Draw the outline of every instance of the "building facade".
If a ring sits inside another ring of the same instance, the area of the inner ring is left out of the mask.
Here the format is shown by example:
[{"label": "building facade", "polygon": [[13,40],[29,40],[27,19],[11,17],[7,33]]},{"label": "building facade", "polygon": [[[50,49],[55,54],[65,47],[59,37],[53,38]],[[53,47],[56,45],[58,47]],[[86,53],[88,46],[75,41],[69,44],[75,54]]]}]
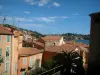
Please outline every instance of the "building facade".
[{"label": "building facade", "polygon": [[23,48],[25,47],[21,48],[19,52],[18,63],[18,75],[25,75],[26,72],[28,75],[28,71],[29,73],[31,69],[36,69],[37,67],[41,67],[42,57],[42,53],[43,55],[42,51],[39,50],[35,48]]},{"label": "building facade", "polygon": [[11,70],[12,72],[11,68],[12,66],[11,62],[12,64],[12,53],[13,45],[12,44],[13,40],[12,40],[14,36],[13,37],[13,33],[12,33],[5,28],[1,25],[0,26],[0,75],[11,75]]}]

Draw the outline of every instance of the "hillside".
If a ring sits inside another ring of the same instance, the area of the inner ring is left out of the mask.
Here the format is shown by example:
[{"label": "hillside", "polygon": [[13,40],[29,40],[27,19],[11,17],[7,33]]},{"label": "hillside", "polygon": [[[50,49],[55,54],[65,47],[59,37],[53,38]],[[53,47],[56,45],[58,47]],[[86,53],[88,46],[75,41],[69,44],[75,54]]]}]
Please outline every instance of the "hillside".
[{"label": "hillside", "polygon": [[43,36],[42,34],[36,31],[34,31],[22,28],[11,25],[7,24],[4,24],[5,27],[16,29],[22,32],[22,33],[26,33],[37,38],[39,38]]},{"label": "hillside", "polygon": [[[65,33],[63,34],[46,34],[49,35],[59,35],[64,37],[64,40],[89,40],[90,39],[90,35],[88,33],[87,35],[83,34],[69,33]],[[6,27],[8,27],[19,30],[24,33],[26,33],[37,38],[37,39],[41,37],[45,36],[47,35],[44,35],[36,31],[34,31],[22,28],[17,27],[7,24],[3,25]]]},{"label": "hillside", "polygon": [[90,39],[90,35],[88,34],[84,35],[86,34],[82,34],[70,33],[66,33],[62,34],[48,34],[51,35],[59,35],[64,37],[64,40],[89,40]]}]

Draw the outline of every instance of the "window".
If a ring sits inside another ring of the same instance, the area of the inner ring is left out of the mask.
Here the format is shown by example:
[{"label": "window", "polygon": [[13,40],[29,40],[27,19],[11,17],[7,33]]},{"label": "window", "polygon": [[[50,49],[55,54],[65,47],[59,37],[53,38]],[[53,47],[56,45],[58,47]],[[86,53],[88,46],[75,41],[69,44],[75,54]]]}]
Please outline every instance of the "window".
[{"label": "window", "polygon": [[31,56],[30,58],[30,67],[34,66],[33,65],[33,61]]},{"label": "window", "polygon": [[10,47],[6,47],[6,60],[10,60]]},{"label": "window", "polygon": [[5,71],[8,72],[9,72],[10,68],[10,64],[11,63],[7,62],[5,64]]},{"label": "window", "polygon": [[36,59],[36,67],[39,67],[40,61],[40,59]]},{"label": "window", "polygon": [[2,39],[1,38],[1,34],[0,37],[0,43]]},{"label": "window", "polygon": [[23,58],[23,64],[26,64],[27,61],[26,58]]},{"label": "window", "polygon": [[25,75],[25,71],[22,71],[22,75]]},{"label": "window", "polygon": [[2,48],[0,48],[0,57],[2,57]]},{"label": "window", "polygon": [[7,35],[7,42],[10,42],[10,35]]}]

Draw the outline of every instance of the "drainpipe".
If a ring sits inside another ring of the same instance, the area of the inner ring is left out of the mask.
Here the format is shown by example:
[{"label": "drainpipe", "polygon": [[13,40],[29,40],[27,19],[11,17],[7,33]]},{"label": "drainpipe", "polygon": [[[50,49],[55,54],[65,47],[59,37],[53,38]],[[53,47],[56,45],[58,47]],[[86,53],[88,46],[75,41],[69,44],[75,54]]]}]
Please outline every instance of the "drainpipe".
[{"label": "drainpipe", "polygon": [[96,12],[98,13],[94,13],[90,14],[91,20],[91,26],[90,30],[91,28],[90,33],[90,45],[89,54],[88,67],[87,74],[90,75],[95,75],[99,73],[100,73],[100,12]]}]

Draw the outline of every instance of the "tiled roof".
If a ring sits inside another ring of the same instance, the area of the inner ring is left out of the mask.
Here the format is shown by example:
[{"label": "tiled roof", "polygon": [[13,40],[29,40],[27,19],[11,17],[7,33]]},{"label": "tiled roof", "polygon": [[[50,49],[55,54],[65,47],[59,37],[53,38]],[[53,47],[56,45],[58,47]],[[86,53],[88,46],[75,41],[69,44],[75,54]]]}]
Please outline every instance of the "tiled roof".
[{"label": "tiled roof", "polygon": [[60,53],[63,51],[67,51],[68,52],[76,49],[76,46],[72,45],[64,45],[60,46],[50,46],[45,48],[45,51],[53,52]]},{"label": "tiled roof", "polygon": [[39,50],[36,48],[28,48],[24,47],[20,49],[19,52],[19,56],[25,56],[34,55],[42,52],[44,52]]},{"label": "tiled roof", "polygon": [[87,46],[89,45],[81,44],[74,45],[76,44],[66,43],[68,44],[64,44],[60,46],[50,46],[45,48],[45,51],[53,52],[60,53],[64,50],[68,52],[76,49],[77,48],[79,48],[77,49],[85,52],[88,52],[88,47]]},{"label": "tiled roof", "polygon": [[3,26],[1,24],[0,26],[0,34],[3,35],[13,35],[13,33],[11,32]]},{"label": "tiled roof", "polygon": [[47,36],[40,38],[43,39],[45,41],[59,41],[61,38],[61,36]]},{"label": "tiled roof", "polygon": [[40,42],[37,41],[35,42],[32,43],[40,46],[43,47],[44,47],[44,44]]}]

